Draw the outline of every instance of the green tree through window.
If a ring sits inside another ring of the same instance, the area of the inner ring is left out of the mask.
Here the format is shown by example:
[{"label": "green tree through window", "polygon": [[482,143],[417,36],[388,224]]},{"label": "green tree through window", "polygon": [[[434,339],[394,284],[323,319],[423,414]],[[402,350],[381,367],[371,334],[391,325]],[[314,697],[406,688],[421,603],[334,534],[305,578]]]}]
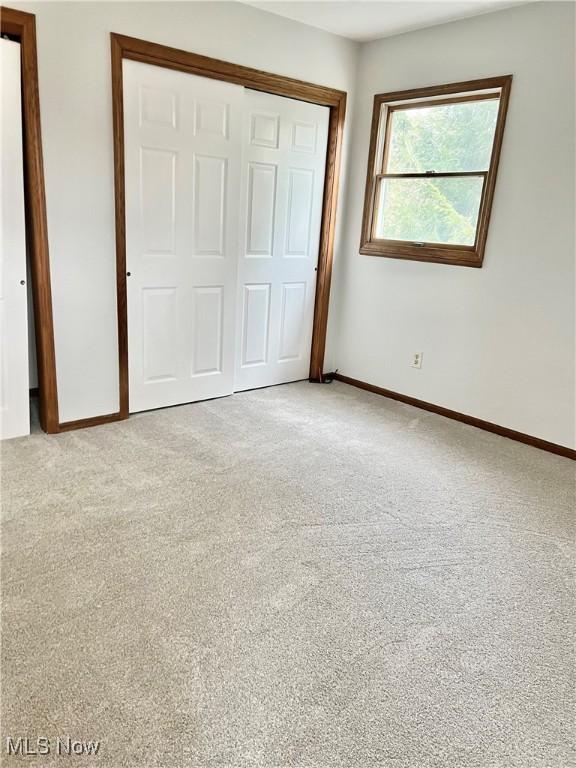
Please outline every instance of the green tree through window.
[{"label": "green tree through window", "polygon": [[[389,129],[386,174],[429,174],[427,178],[395,177],[383,176],[379,182],[375,237],[418,242],[474,245],[485,174],[489,167],[499,104],[498,98],[430,106],[392,109],[389,122]],[[455,176],[434,176],[446,173],[455,174],[479,172],[479,175]]]}]

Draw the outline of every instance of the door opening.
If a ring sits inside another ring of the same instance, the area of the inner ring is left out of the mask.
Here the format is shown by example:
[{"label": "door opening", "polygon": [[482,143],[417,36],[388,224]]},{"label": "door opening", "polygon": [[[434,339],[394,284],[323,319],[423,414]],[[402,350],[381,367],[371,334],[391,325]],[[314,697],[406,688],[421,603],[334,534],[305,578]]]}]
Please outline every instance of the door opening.
[{"label": "door opening", "polygon": [[[221,394],[305,377],[322,382],[329,293],[333,252],[338,179],[346,96],[343,92],[244,67],[112,33],[112,69],[115,165],[120,411],[116,418],[126,418],[130,411],[217,396],[214,386],[219,381],[225,390]],[[253,107],[247,141],[261,156],[251,158],[232,205],[228,198],[243,169],[237,153],[226,154],[222,147],[239,139],[231,134],[239,118],[234,94],[246,89],[260,92],[252,96],[297,103],[302,108],[324,112],[319,123],[307,116],[280,127],[276,105]],[[222,98],[195,98],[192,109],[183,107],[179,87],[156,88],[157,84],[140,82],[138,94],[128,94],[122,64],[128,59],[172,75],[184,73],[222,89]],[[284,229],[277,250],[285,249],[293,273],[256,274],[268,255],[256,242],[270,237],[272,217],[299,218],[298,224]],[[273,148],[275,124],[280,131],[289,131],[292,149],[303,157],[322,147],[318,168],[287,161],[280,187],[279,160],[264,155]],[[240,208],[245,220],[236,225],[236,248],[252,261],[241,276],[226,259],[224,245]],[[179,120],[190,119],[194,138],[211,134],[210,141],[183,155],[177,140]],[[191,170],[184,183],[192,183],[188,220],[177,221],[179,166]],[[165,185],[161,204],[149,206],[154,215],[143,215],[143,200],[147,177]],[[128,230],[135,209],[128,197],[135,178],[139,181],[141,233],[139,246]],[[146,256],[142,273],[156,270],[156,284],[139,285],[130,260],[133,247]],[[297,263],[304,261],[306,238],[313,242],[315,229],[317,261],[310,275],[297,273]],[[146,385],[147,395],[133,403],[132,361]],[[192,263],[212,270],[197,283],[181,279]],[[129,134],[137,122],[139,130],[146,122],[152,143],[143,137],[128,148]],[[175,244],[189,237],[188,261],[177,258]],[[132,308],[143,333],[133,340],[129,324]],[[258,204],[250,211],[238,203],[246,189]],[[193,388],[206,390],[203,395],[182,398],[181,388]],[[269,193],[277,188],[284,203],[270,206]],[[273,343],[280,361],[260,354]],[[183,329],[175,344],[169,342],[179,324]],[[244,363],[240,374],[234,360],[241,359],[243,343]],[[230,298],[230,283],[234,282],[238,296]],[[306,315],[312,323],[307,341],[306,337]],[[150,404],[163,388],[168,394]],[[273,317],[271,297],[274,293],[277,299]],[[245,249],[247,233],[255,241]],[[173,275],[162,283],[158,274]],[[298,215],[308,208],[311,218]],[[197,216],[199,227],[189,224]],[[141,296],[130,297],[139,287]],[[167,269],[157,270],[162,260]]]},{"label": "door opening", "polygon": [[[58,408],[47,225],[42,153],[36,43],[35,18],[33,14],[1,6],[0,11],[0,34],[7,47],[19,45],[19,54],[12,54],[12,66],[20,66],[19,106],[11,106],[21,115],[19,151],[19,165],[4,169],[6,163],[3,151],[3,174],[7,173],[6,182],[11,184],[23,170],[23,177],[15,186],[23,190],[24,222],[22,218],[22,197],[20,193],[16,223],[6,237],[14,238],[22,244],[14,252],[10,241],[10,255],[6,243],[2,242],[2,284],[8,289],[14,287],[4,295],[19,306],[11,308],[9,328],[10,338],[14,327],[20,340],[14,361],[1,363],[3,380],[9,390],[13,380],[20,414],[29,413],[29,377],[37,371],[39,421],[46,433],[60,432]],[[37,366],[28,362],[28,332],[33,332]],[[34,318],[34,328],[28,328],[28,302],[30,315]],[[19,199],[12,196],[12,203]]]},{"label": "door opening", "polygon": [[0,273],[0,439],[26,436],[30,431],[28,337],[28,315],[26,261],[26,237],[24,191],[24,173],[22,131],[20,49],[19,42],[4,37],[0,40],[1,142],[2,167],[1,171],[2,227]]}]

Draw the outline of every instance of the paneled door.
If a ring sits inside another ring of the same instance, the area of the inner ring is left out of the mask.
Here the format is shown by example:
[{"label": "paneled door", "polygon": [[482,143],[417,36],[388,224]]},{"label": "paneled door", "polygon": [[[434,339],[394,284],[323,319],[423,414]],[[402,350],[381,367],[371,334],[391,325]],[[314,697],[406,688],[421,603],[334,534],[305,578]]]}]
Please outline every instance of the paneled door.
[{"label": "paneled door", "polygon": [[0,435],[2,439],[26,435],[30,433],[29,402],[28,330],[27,311],[25,217],[23,169],[21,101],[20,44],[1,38],[0,45],[1,138],[1,242],[0,265]]},{"label": "paneled door", "polygon": [[237,343],[235,391],[276,384],[308,378],[309,372],[324,183],[329,115],[329,108],[246,89],[244,116],[241,213],[241,248],[239,260]]},{"label": "paneled door", "polygon": [[138,62],[123,61],[125,154],[127,279],[130,412],[228,395],[234,391],[234,373],[238,235],[238,201],[241,146],[241,116],[244,94],[243,87]]}]

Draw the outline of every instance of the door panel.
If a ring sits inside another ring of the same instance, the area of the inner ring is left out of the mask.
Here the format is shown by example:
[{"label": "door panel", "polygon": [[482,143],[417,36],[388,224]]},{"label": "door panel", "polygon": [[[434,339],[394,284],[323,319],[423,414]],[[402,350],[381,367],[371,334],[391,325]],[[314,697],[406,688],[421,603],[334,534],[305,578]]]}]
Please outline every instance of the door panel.
[{"label": "door panel", "polygon": [[227,174],[227,158],[196,155],[194,159],[195,163],[194,174],[194,256],[224,256],[225,229],[225,205]]},{"label": "door panel", "polygon": [[140,160],[141,198],[144,253],[149,254],[174,254],[175,244],[175,188],[177,152],[147,148],[141,148]]},{"label": "door panel", "polygon": [[306,292],[307,286],[305,282],[287,283],[282,285],[282,305],[281,312],[279,356],[279,361],[298,360],[303,356],[302,346],[306,304]]},{"label": "door panel", "polygon": [[267,360],[270,313],[270,300],[271,284],[244,285],[243,320],[241,362],[241,366],[249,366],[265,364]]},{"label": "door panel", "polygon": [[26,435],[30,433],[29,400],[28,319],[26,276],[26,251],[22,140],[20,54],[20,44],[1,38],[0,43],[1,141],[1,223],[0,284],[0,435],[2,439]]},{"label": "door panel", "polygon": [[248,168],[248,230],[246,252],[246,257],[271,257],[273,246],[274,222],[274,204],[276,193],[276,177],[277,167],[274,165],[258,163],[249,163]]},{"label": "door panel", "polygon": [[123,61],[126,186],[126,225],[128,317],[130,412],[221,396],[233,392],[238,240],[238,208],[243,87],[132,61]]},{"label": "door panel", "polygon": [[224,286],[205,286],[194,288],[194,339],[192,376],[222,373],[222,322]]},{"label": "door panel", "polygon": [[267,94],[246,90],[245,95],[241,212],[241,248],[238,267],[238,286],[237,357],[235,391],[308,378],[309,371],[326,155],[329,114],[329,108]]},{"label": "door panel", "polygon": [[153,288],[147,287],[142,289],[144,357],[144,382],[175,381],[178,375],[177,347],[172,343],[177,331],[177,287]]},{"label": "door panel", "polygon": [[309,169],[298,169],[290,168],[288,178],[288,205],[286,227],[286,240],[284,257],[307,257],[310,249],[310,230],[313,201],[314,171]]}]

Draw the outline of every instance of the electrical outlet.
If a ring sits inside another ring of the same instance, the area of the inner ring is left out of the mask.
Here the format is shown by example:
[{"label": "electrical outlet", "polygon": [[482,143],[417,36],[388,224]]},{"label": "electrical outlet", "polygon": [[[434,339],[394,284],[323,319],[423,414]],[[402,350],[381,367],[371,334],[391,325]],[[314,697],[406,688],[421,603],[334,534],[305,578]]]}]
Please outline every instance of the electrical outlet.
[{"label": "electrical outlet", "polygon": [[416,352],[412,354],[411,367],[419,369],[422,367],[422,363],[423,353],[421,352]]}]

